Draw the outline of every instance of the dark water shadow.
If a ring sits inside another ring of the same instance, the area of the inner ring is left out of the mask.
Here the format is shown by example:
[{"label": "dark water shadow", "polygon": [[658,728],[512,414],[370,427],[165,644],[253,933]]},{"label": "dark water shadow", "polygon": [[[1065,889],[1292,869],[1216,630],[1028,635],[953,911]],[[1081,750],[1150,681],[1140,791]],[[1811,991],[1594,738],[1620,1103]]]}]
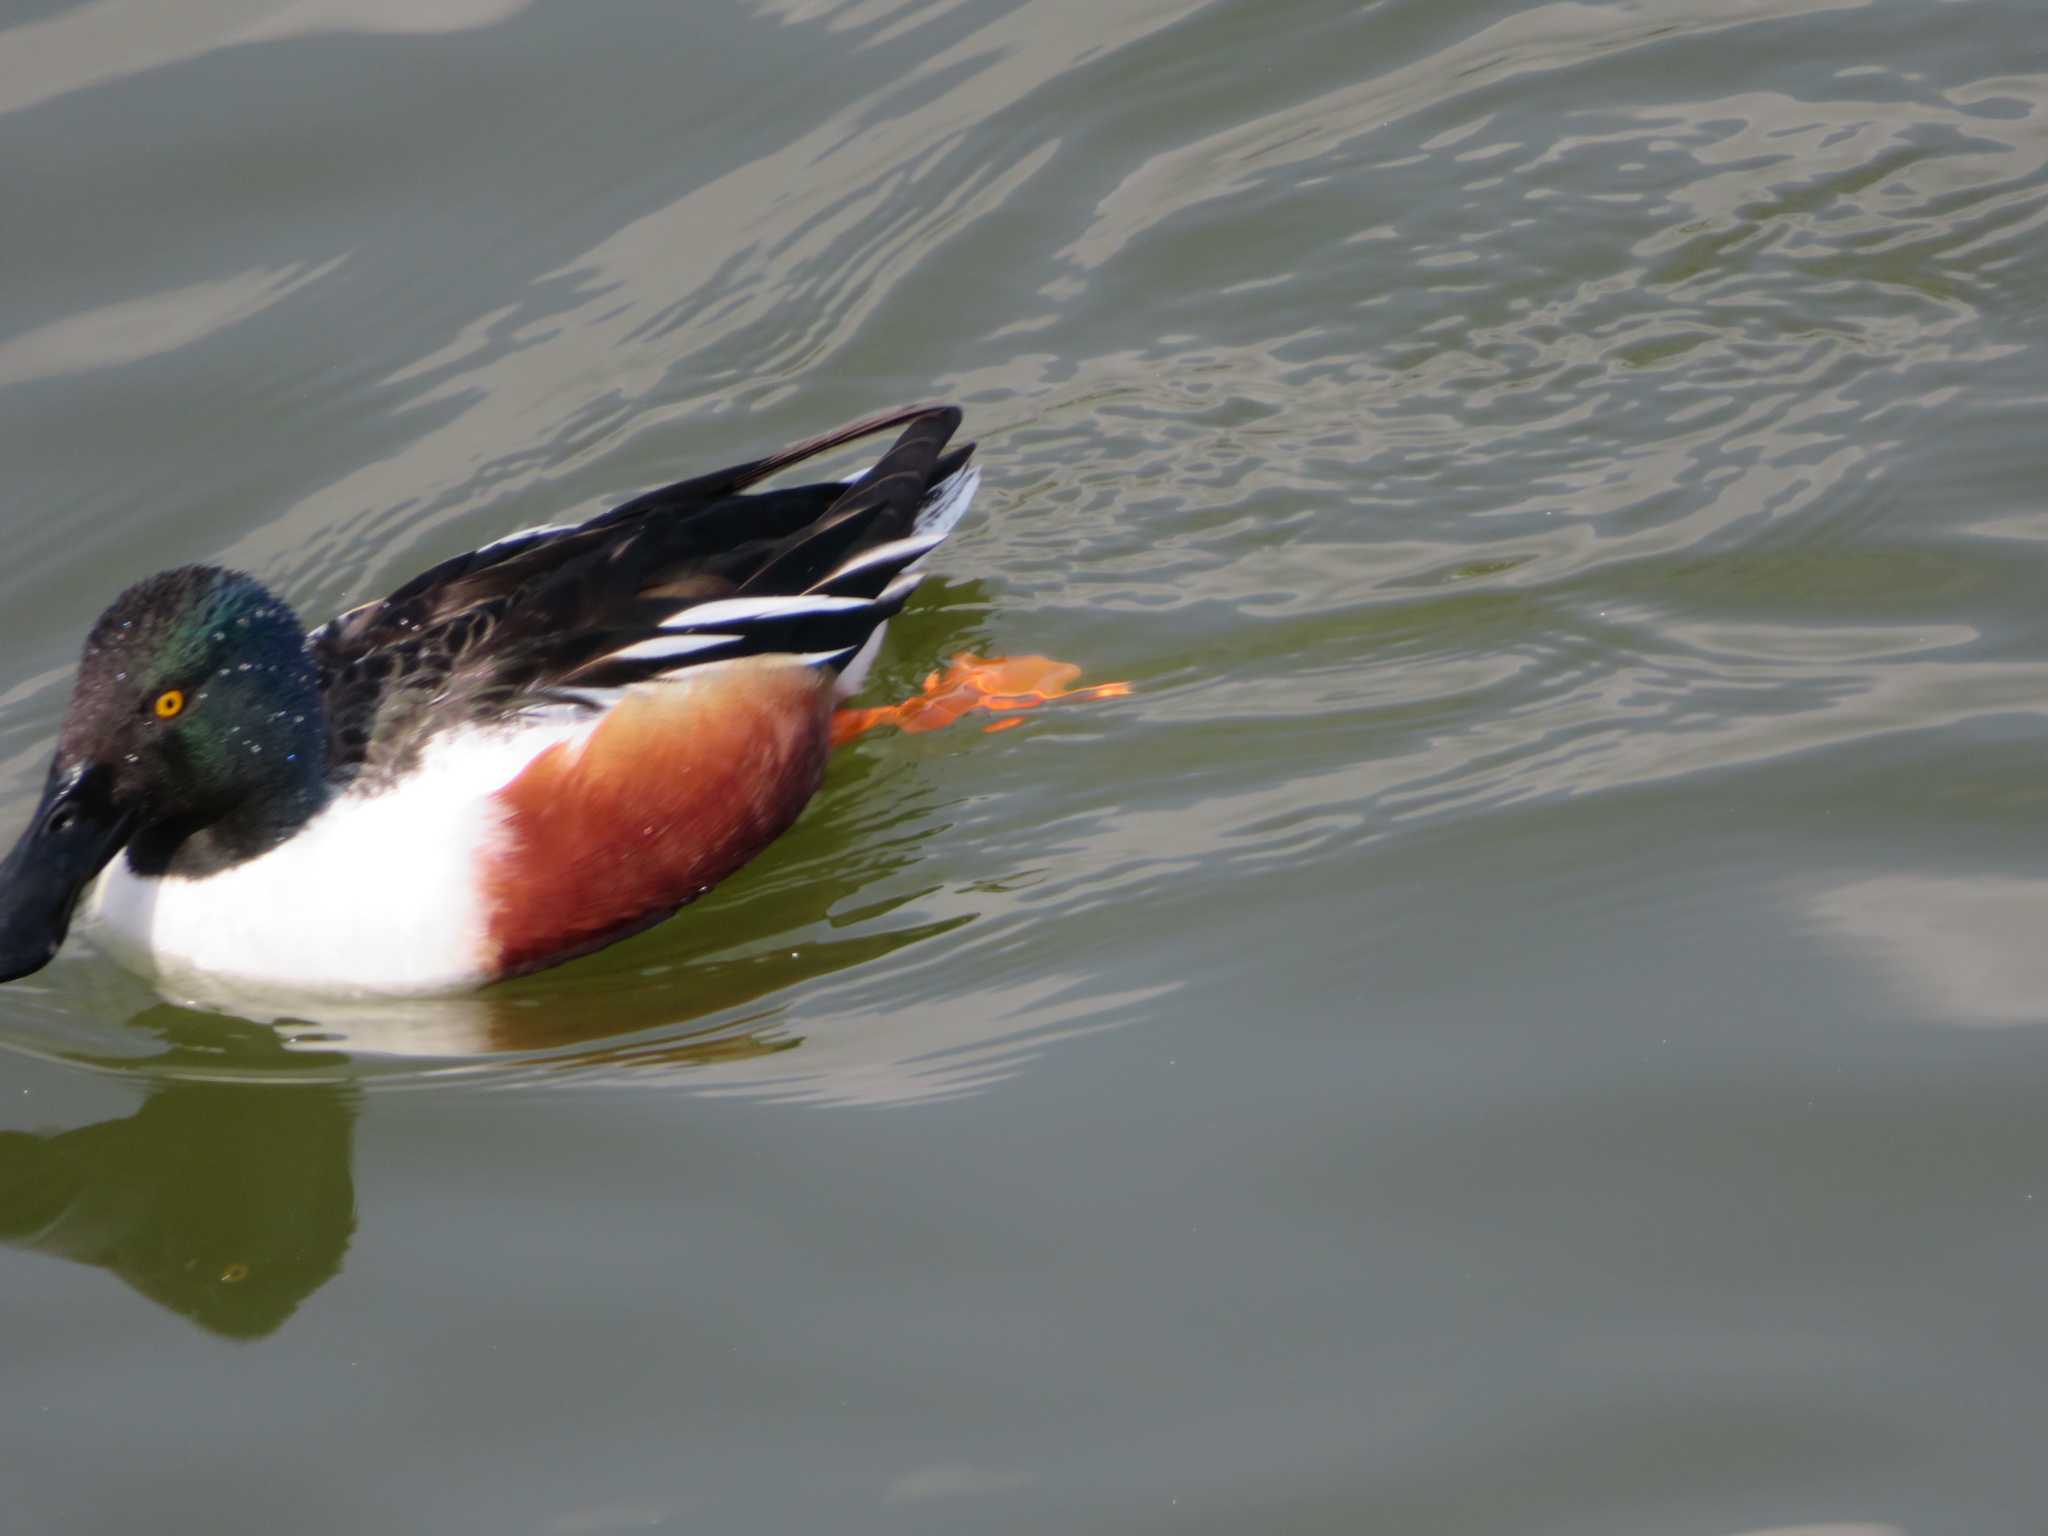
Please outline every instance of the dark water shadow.
[{"label": "dark water shadow", "polygon": [[[357,1097],[346,1083],[166,1080],[153,1083],[140,1107],[126,1116],[55,1133],[0,1132],[0,1243],[107,1270],[150,1301],[221,1337],[248,1340],[271,1335],[311,1294],[338,1274],[357,1222],[351,1156]],[[183,1022],[171,1022],[166,1060],[219,1061],[223,1046],[217,1038],[190,1041]],[[274,1033],[245,1027],[233,1050],[243,1058],[285,1054]]]}]

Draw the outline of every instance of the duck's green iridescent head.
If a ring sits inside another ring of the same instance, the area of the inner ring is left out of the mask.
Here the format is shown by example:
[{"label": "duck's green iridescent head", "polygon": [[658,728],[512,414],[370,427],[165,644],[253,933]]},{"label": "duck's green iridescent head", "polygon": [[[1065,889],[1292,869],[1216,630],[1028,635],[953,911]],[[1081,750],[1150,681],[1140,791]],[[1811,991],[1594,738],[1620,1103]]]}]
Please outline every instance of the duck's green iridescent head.
[{"label": "duck's green iridescent head", "polygon": [[79,893],[123,846],[138,873],[197,877],[269,850],[311,816],[325,800],[326,726],[315,666],[294,613],[252,578],[215,567],[191,566],[160,573],[126,590],[104,613],[88,635],[44,794],[27,831],[0,870],[0,980],[14,979],[46,964],[62,941]]}]

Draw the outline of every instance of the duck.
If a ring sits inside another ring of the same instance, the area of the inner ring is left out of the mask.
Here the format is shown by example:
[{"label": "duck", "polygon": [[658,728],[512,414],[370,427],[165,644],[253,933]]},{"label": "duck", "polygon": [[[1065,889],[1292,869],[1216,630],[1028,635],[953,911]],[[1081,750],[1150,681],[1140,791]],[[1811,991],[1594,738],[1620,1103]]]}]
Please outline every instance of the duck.
[{"label": "duck", "polygon": [[[207,564],[165,570],[125,589],[89,630],[39,803],[0,871],[0,982],[30,976],[55,958],[75,920],[115,959],[172,992],[207,981],[300,994],[384,998],[467,992],[585,955],[666,919],[745,865],[793,824],[822,783],[829,751],[848,734],[841,715],[932,553],[960,523],[980,483],[972,445],[950,446],[963,417],[956,406],[924,403],[864,418],[763,457],[647,492],[584,521],[526,529],[438,563],[389,594],[306,630],[291,608],[250,575]],[[897,434],[871,468],[849,480],[758,488],[776,474],[885,431]],[[976,697],[1019,708],[1060,687],[1038,668],[1014,697],[983,687]]]}]

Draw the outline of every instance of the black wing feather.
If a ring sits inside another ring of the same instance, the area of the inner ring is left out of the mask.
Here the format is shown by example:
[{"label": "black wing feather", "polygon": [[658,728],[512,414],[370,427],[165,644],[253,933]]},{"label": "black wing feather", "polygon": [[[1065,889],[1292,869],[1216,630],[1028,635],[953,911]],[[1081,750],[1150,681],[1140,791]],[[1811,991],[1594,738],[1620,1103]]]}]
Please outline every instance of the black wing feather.
[{"label": "black wing feather", "polygon": [[[972,445],[943,452],[961,417],[953,406],[915,406],[864,419],[760,459],[653,490],[580,524],[518,536],[440,562],[380,601],[341,614],[310,637],[329,705],[331,771],[339,777],[403,768],[435,730],[503,717],[542,703],[580,698],[580,690],[618,688],[695,662],[789,651],[841,660],[901,606],[908,589],[888,585],[918,553],[879,549],[910,537],[933,490],[964,469]],[[774,473],[869,435],[898,428],[902,433],[871,470],[852,484],[824,483],[747,493]],[[726,598],[796,598],[818,593],[810,606],[781,613],[760,602],[694,623],[690,608]],[[707,642],[684,655],[618,657],[620,649],[652,639]],[[835,583],[826,579],[870,549],[876,558]]]}]

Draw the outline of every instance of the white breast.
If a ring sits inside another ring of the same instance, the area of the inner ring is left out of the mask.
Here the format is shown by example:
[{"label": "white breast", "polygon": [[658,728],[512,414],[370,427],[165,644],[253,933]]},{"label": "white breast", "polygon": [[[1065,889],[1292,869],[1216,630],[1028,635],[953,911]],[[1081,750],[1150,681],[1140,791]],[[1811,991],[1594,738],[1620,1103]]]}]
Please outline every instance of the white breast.
[{"label": "white breast", "polygon": [[587,722],[556,722],[512,731],[472,732],[440,740],[419,770],[383,791],[344,793],[278,849],[244,864],[198,879],[140,877],[123,854],[111,864],[81,907],[88,936],[171,993],[204,1001],[224,988],[347,996],[412,995],[467,990],[491,978],[479,873],[503,833],[492,795],[548,745],[587,734]]}]

